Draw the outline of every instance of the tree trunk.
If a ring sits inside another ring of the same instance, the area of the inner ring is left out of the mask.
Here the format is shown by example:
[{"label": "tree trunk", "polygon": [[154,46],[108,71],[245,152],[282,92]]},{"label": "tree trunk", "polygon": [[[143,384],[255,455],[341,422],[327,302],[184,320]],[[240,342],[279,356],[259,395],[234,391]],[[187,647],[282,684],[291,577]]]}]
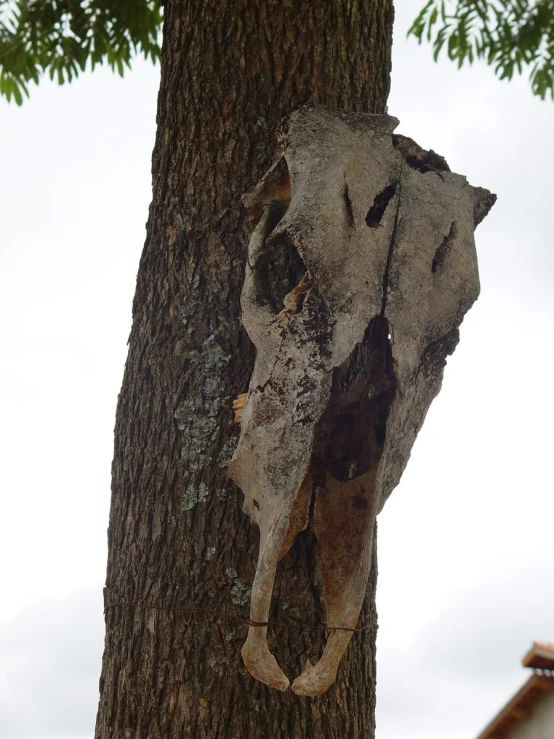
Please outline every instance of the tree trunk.
[{"label": "tree trunk", "polygon": [[[270,164],[276,151],[275,130],[282,117],[308,101],[355,111],[383,113],[388,91],[393,11],[391,0],[167,0],[153,173],[153,199],[138,276],[127,362],[117,413],[105,604],[106,636],[95,739],[147,739],[208,738],[374,737],[375,692],[375,566],[359,626],[368,628],[354,635],[335,684],[320,698],[310,699],[269,689],[249,676],[240,659],[259,536],[242,511],[242,493],[227,479],[226,468],[238,436],[231,408],[233,396],[246,391],[253,364],[253,349],[241,325],[239,303],[249,228],[240,200]],[[289,676],[300,674],[304,658],[315,659],[323,640],[324,614],[317,583],[317,544],[310,531],[302,533],[280,566],[275,586],[270,647]]]}]

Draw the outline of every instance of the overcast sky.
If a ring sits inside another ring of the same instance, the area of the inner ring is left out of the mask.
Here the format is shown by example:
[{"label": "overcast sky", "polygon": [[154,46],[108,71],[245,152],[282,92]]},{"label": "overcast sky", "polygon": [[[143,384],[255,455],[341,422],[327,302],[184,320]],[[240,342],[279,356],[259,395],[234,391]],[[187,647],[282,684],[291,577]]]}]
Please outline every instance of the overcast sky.
[{"label": "overcast sky", "polygon": [[[554,200],[554,103],[533,99],[525,79],[502,84],[482,65],[460,72],[445,60],[433,65],[430,49],[405,40],[405,30],[419,3],[398,4],[390,112],[401,120],[399,131],[445,156],[452,169],[499,194],[498,203],[476,233],[483,294],[463,323],[461,343],[448,364],[442,392],[433,405],[402,481],[380,516],[379,546],[378,739],[473,739],[527,677],[519,662],[533,640],[554,640],[552,431],[554,343],[554,246],[552,223]],[[0,135],[2,140],[0,306],[3,342],[0,357],[0,428],[2,511],[0,518],[0,559],[3,565],[0,610],[0,735],[5,739],[85,739],[93,734],[103,634],[101,590],[104,579],[114,412],[125,359],[133,292],[150,196],[150,155],[154,140],[158,69],[139,62],[123,81],[103,69],[61,89],[45,80],[21,109],[0,101]]]}]

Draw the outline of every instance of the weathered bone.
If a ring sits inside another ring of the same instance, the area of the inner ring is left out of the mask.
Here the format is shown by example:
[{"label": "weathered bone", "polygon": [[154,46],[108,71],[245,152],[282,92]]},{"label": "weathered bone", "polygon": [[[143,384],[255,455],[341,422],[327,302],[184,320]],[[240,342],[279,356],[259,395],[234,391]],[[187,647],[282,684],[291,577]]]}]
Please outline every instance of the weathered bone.
[{"label": "weathered bone", "polygon": [[[473,230],[496,199],[486,190],[470,187],[464,177],[450,172],[442,157],[423,150],[409,139],[392,133],[398,122],[392,117],[351,114],[313,106],[293,113],[286,124],[281,157],[244,201],[255,223],[249,246],[242,300],[243,322],[258,352],[246,400],[241,396],[234,405],[242,433],[229,472],[245,494],[244,510],[260,528],[260,549],[251,598],[251,621],[267,624],[277,563],[288,550],[297,534],[309,524],[318,538],[322,577],[322,597],[326,607],[328,636],[320,662],[307,666],[291,687],[294,692],[313,697],[331,686],[360,614],[371,564],[373,523],[389,494],[398,483],[430,403],[440,389],[446,356],[454,351],[462,318],[479,294],[479,284]],[[267,646],[267,625],[251,626],[242,654],[252,676],[282,691],[290,684]]]}]

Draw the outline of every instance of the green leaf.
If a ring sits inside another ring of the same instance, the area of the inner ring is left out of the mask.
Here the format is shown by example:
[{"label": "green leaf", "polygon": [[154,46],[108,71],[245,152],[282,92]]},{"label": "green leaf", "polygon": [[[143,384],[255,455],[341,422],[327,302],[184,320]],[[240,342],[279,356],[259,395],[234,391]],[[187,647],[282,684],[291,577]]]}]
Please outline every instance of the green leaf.
[{"label": "green leaf", "polygon": [[23,97],[21,93],[21,91],[17,83],[14,80],[13,89],[13,93],[14,99],[17,105],[22,105],[23,101]]},{"label": "green leaf", "polygon": [[438,9],[435,7],[432,12],[428,22],[427,40],[429,41],[431,40],[432,28],[435,23],[436,23],[438,15]]}]

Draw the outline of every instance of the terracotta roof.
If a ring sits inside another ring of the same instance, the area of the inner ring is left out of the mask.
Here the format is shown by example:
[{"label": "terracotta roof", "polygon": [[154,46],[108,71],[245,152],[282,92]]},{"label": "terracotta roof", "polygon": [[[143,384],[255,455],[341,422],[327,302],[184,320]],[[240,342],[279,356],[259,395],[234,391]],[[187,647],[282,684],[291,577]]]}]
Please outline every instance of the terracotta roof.
[{"label": "terracotta roof", "polygon": [[554,644],[542,642],[534,642],[533,645],[529,651],[524,657],[522,661],[523,666],[546,670],[554,670]]},{"label": "terracotta roof", "polygon": [[509,730],[520,720],[530,717],[535,701],[546,691],[554,690],[554,677],[533,674],[529,679],[476,739],[506,739]]}]

